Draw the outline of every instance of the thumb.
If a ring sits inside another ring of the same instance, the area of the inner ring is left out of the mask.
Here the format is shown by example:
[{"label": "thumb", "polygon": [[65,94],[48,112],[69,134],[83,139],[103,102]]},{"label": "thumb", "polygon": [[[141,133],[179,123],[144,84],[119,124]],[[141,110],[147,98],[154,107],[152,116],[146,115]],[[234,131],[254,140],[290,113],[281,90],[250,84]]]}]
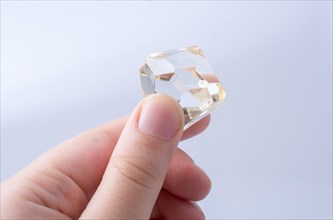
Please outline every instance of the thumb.
[{"label": "thumb", "polygon": [[81,217],[86,218],[130,219],[149,219],[153,208],[162,186],[172,157],[175,151],[182,134],[184,123],[184,116],[182,110],[176,101],[167,96],[154,94],[147,97],[141,101],[131,115],[122,133],[114,150],[102,180],[98,188]]}]

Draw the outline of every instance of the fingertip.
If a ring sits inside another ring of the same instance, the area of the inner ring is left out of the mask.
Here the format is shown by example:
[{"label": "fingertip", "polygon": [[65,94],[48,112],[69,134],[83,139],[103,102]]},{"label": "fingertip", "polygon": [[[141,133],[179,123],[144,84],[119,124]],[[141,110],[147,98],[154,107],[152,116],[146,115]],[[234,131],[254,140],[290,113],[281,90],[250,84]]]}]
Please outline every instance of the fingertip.
[{"label": "fingertip", "polygon": [[184,125],[184,115],[182,110],[180,106],[177,101],[168,96],[160,94],[153,94],[144,98],[141,104],[140,111],[138,118],[138,129],[142,132],[155,136],[164,140],[170,140],[179,133],[182,133]]},{"label": "fingertip", "polygon": [[182,136],[181,140],[185,140],[199,134],[205,130],[209,125],[211,118],[210,114],[209,116],[208,114],[207,116],[203,118],[191,126],[186,130],[184,132]]},{"label": "fingertip", "polygon": [[180,192],[180,196],[186,199],[193,201],[199,201],[205,198],[209,193],[211,189],[212,183],[210,179],[206,173],[198,166],[193,163],[192,164],[188,163],[187,162],[179,172],[183,173],[182,177],[178,180],[184,183],[182,187],[183,188],[181,194]]},{"label": "fingertip", "polygon": [[158,208],[159,212],[163,217],[165,219],[189,219],[198,220],[205,219],[205,216],[203,212],[199,206],[195,203],[175,196],[164,190],[162,190],[159,196],[157,203]]},{"label": "fingertip", "polygon": [[192,159],[183,151],[181,149],[177,149],[176,153],[173,158],[166,177],[165,179],[163,188],[176,195],[182,198],[193,201],[197,201],[201,200],[207,196],[210,191],[212,183],[210,179],[204,171],[194,163]]},{"label": "fingertip", "polygon": [[198,166],[196,166],[196,170],[199,170],[196,172],[200,173],[198,178],[202,179],[201,180],[201,186],[199,186],[201,189],[196,196],[196,198],[192,200],[197,201],[199,201],[205,198],[209,193],[212,187],[212,182],[211,180],[204,170]]}]

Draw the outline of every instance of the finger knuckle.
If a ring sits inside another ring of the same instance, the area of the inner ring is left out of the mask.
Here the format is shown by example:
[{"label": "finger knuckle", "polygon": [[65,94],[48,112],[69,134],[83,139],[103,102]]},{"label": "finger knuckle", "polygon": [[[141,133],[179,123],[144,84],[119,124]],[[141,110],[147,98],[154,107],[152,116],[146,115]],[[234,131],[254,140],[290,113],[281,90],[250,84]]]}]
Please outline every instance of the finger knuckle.
[{"label": "finger knuckle", "polygon": [[118,158],[114,160],[114,166],[117,172],[123,177],[127,180],[132,182],[140,187],[147,189],[151,189],[155,184],[158,180],[155,175],[156,171],[154,166],[148,162],[144,160],[137,157],[118,157]]}]

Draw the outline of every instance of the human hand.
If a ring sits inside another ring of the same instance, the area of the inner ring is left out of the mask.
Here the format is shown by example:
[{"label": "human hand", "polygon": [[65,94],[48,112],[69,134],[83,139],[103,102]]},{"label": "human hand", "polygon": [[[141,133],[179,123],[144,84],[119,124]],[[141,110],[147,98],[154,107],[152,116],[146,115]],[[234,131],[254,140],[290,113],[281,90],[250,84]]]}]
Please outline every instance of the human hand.
[{"label": "human hand", "polygon": [[203,219],[204,215],[198,206],[193,202],[204,198],[209,192],[211,185],[210,181],[204,172],[194,164],[190,158],[177,147],[179,141],[193,136],[204,130],[209,124],[209,116],[192,126],[183,133],[184,117],[181,109],[177,102],[165,95],[150,95],[142,100],[129,117],[116,120],[88,131],[51,149],[17,174],[1,184],[1,218],[31,218],[38,219],[42,218],[109,219]]}]

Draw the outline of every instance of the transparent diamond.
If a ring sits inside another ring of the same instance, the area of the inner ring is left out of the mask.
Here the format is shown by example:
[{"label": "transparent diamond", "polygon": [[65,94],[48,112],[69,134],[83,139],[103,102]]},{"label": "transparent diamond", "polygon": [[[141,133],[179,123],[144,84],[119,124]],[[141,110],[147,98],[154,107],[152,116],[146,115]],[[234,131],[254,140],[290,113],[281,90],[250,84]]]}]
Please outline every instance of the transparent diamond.
[{"label": "transparent diamond", "polygon": [[213,111],[224,99],[226,94],[220,83],[218,81],[203,53],[199,47],[195,46],[192,47],[151,54],[145,61],[145,62],[140,69],[140,75],[143,92],[145,96],[154,93],[162,93],[171,96],[179,102],[183,109],[185,117],[185,123],[184,130]]}]

